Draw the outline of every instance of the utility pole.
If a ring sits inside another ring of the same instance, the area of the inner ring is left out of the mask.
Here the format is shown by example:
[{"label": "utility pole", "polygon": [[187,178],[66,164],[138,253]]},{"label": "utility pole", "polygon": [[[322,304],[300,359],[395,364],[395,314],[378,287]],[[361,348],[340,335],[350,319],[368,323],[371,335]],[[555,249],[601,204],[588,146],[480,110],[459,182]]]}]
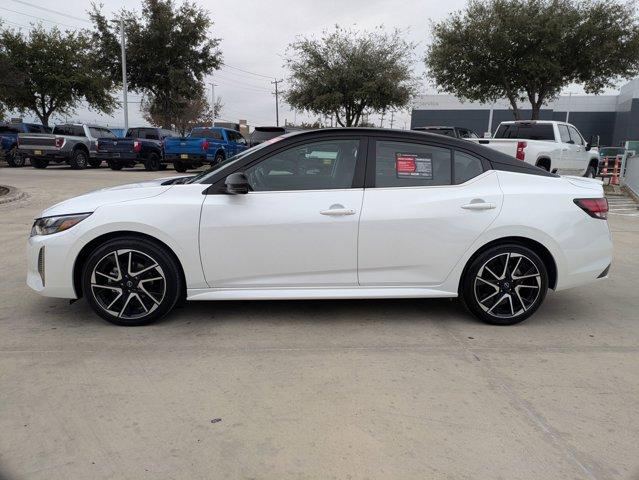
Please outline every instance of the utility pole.
[{"label": "utility pole", "polygon": [[394,111],[391,111],[390,127],[391,129],[393,128],[394,120]]},{"label": "utility pole", "polygon": [[218,85],[213,82],[210,83],[211,89],[211,93],[212,101],[211,105],[212,113],[212,121],[213,125],[214,127],[216,115],[215,106],[215,94],[214,87]]},{"label": "utility pole", "polygon": [[572,92],[569,92],[567,107],[565,122],[568,123],[569,121],[570,107]]},{"label": "utility pole", "polygon": [[274,93],[276,101],[276,106],[275,104],[276,110],[276,126],[279,126],[279,111],[278,98],[279,94],[278,85],[279,83],[283,82],[283,79],[279,80],[275,79],[275,80],[271,82],[271,83],[275,85],[275,91]]},{"label": "utility pole", "polygon": [[124,18],[121,18],[120,24],[121,30],[121,47],[122,69],[123,91],[123,102],[124,122],[124,126],[125,136],[128,129],[128,104],[127,93],[128,87],[127,83],[126,54],[125,36],[124,25]]}]

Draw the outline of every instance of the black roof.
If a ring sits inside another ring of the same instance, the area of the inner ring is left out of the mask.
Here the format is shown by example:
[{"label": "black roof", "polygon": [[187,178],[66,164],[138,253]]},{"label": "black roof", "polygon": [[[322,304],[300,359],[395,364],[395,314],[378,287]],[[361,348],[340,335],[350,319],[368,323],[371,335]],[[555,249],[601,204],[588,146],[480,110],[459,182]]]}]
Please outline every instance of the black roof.
[{"label": "black roof", "polygon": [[340,128],[329,128],[292,132],[282,136],[286,138],[293,138],[298,139],[304,136],[320,136],[330,135],[349,136],[354,134],[392,138],[401,141],[419,140],[423,141],[427,139],[429,143],[449,148],[464,150],[484,158],[491,163],[493,170],[504,170],[543,176],[557,176],[545,170],[517,159],[511,156],[489,148],[475,142],[422,131],[363,127],[342,127]]}]

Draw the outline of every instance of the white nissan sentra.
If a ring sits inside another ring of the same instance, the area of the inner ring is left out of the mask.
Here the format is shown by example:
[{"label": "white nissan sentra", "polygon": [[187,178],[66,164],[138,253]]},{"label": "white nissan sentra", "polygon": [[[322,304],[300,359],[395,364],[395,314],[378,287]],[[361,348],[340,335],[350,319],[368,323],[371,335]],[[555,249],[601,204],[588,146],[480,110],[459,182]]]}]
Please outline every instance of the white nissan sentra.
[{"label": "white nissan sentra", "polygon": [[612,241],[607,219],[608,206],[600,182],[578,177],[561,177],[471,142],[424,133],[371,129],[348,128],[318,130],[282,136],[246,151],[197,176],[166,179],[104,189],[76,197],[49,208],[36,219],[28,243],[28,286],[43,295],[71,299],[85,298],[97,314],[116,325],[145,325],[167,315],[180,300],[342,299],[460,297],[472,313],[485,322],[504,325],[518,323],[533,314],[542,303],[549,288],[558,291],[591,283],[608,276],[612,255]]}]

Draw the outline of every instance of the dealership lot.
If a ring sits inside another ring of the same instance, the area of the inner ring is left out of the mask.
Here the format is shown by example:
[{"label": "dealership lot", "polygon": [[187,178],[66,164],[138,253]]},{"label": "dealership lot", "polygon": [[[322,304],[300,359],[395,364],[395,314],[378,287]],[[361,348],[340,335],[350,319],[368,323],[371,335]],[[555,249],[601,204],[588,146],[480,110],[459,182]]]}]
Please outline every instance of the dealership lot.
[{"label": "dealership lot", "polygon": [[45,170],[0,168],[0,183],[15,186],[28,195],[14,203],[0,205],[2,255],[0,267],[0,474],[12,478],[405,478],[496,478],[519,479],[560,478],[618,479],[639,477],[639,295],[639,216],[610,215],[616,251],[610,280],[549,296],[536,315],[521,325],[502,328],[480,324],[455,301],[439,300],[190,303],[156,325],[140,328],[117,328],[98,319],[85,304],[40,297],[25,286],[24,244],[34,216],[53,203],[96,188],[166,176],[175,172],[83,170],[56,167]]}]

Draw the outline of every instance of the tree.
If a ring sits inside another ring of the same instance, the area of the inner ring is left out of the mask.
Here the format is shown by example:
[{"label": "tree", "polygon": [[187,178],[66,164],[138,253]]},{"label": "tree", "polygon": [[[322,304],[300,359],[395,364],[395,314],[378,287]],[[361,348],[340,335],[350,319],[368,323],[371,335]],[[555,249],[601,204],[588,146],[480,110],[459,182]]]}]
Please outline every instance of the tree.
[{"label": "tree", "polygon": [[572,83],[581,83],[587,93],[600,93],[604,88],[614,86],[618,80],[636,75],[639,70],[639,27],[633,5],[607,0],[471,0],[465,10],[453,14],[447,19],[433,26],[433,42],[429,47],[425,59],[426,67],[439,89],[467,100],[490,102],[506,97],[511,104],[515,118],[520,119],[519,103],[528,99],[532,108],[532,119],[538,119],[542,105],[558,95],[562,88]]},{"label": "tree", "polygon": [[174,128],[183,136],[194,127],[199,126],[208,126],[213,124],[214,118],[218,118],[224,106],[221,96],[217,98],[212,109],[203,92],[203,87],[201,93],[196,99],[176,102],[181,107],[171,112],[167,112],[162,105],[157,104],[154,97],[148,97],[143,100],[140,107],[144,118],[151,124],[155,126],[171,127]]},{"label": "tree", "polygon": [[[173,119],[177,111],[184,109],[189,102],[198,100],[201,96],[201,86],[205,76],[221,65],[221,54],[218,49],[219,39],[209,38],[208,31],[212,24],[207,12],[194,4],[184,3],[177,8],[171,0],[143,0],[141,13],[123,10],[110,20],[103,16],[98,6],[94,4],[90,15],[94,25],[94,40],[100,47],[100,59],[109,66],[112,81],[121,81],[120,46],[120,19],[124,18],[127,59],[127,80],[129,89],[145,94],[151,99],[156,118]],[[171,124],[162,124],[164,128]]]},{"label": "tree", "polygon": [[290,87],[285,94],[286,101],[294,108],[323,116],[335,115],[337,123],[342,126],[358,126],[364,113],[377,112],[393,107],[398,108],[407,104],[415,92],[415,84],[411,68],[414,46],[401,38],[399,30],[389,34],[379,29],[372,32],[357,32],[336,27],[333,31],[325,32],[320,39],[302,38],[289,45],[286,60],[286,64],[290,71],[289,83]]},{"label": "tree", "polygon": [[[31,112],[39,118],[43,125],[48,126],[52,114],[70,115],[81,102],[85,102],[92,109],[110,114],[117,103],[110,93],[114,86],[95,57],[90,37],[85,31],[61,33],[56,27],[48,31],[38,24],[26,35],[11,29],[0,30],[0,62],[3,67],[2,87],[0,89],[0,100],[10,109],[22,112]],[[10,74],[4,76],[5,68]]]}]

